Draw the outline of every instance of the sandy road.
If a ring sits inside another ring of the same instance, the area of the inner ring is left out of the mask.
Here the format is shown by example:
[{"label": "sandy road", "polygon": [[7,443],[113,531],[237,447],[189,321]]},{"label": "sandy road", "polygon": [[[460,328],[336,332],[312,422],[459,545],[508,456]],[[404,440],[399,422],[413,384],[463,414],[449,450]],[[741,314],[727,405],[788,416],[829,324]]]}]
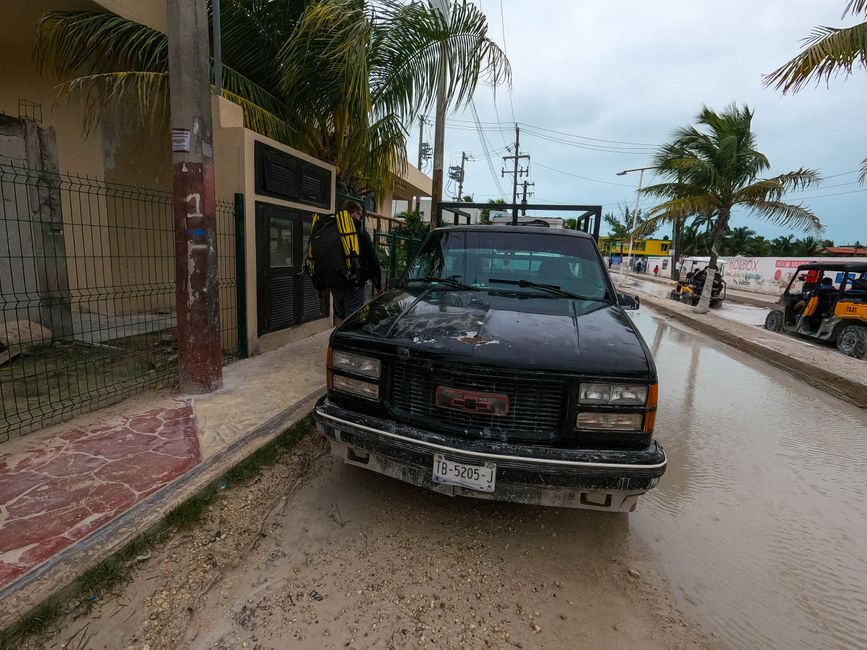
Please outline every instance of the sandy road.
[{"label": "sandy road", "polygon": [[344,464],[325,454],[323,442],[315,434],[304,439],[292,457],[267,470],[249,485],[227,490],[196,529],[181,533],[144,561],[133,582],[99,604],[89,615],[68,623],[45,642],[45,647],[94,648],[645,648],[706,647],[701,635],[686,625],[644,557],[646,552],[630,532],[629,516],[494,503],[434,494]]}]

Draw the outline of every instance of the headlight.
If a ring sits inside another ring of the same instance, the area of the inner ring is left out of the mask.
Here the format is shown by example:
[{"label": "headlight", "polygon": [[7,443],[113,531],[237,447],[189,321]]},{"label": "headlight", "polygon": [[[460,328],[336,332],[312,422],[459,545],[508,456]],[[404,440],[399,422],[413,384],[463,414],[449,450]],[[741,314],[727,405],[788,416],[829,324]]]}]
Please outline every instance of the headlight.
[{"label": "headlight", "polygon": [[336,390],[373,400],[379,399],[379,388],[378,384],[373,383],[344,376],[335,374],[332,380],[332,387]]},{"label": "headlight", "polygon": [[648,392],[648,385],[595,384],[582,384],[579,389],[579,403],[597,405],[633,405],[637,406],[646,405]]},{"label": "headlight", "polygon": [[638,431],[642,430],[643,419],[644,415],[641,413],[610,413],[582,412],[577,415],[576,428],[586,430]]},{"label": "headlight", "polygon": [[379,359],[372,358],[360,355],[335,350],[332,354],[331,364],[333,369],[340,370],[366,376],[375,379],[379,379],[381,371],[381,363]]}]

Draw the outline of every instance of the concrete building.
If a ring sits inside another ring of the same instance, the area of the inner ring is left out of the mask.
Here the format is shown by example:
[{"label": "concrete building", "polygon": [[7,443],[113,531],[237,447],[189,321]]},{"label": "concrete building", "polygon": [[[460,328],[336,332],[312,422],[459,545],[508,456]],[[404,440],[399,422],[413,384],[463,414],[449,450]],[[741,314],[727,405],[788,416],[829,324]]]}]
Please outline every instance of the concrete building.
[{"label": "concrete building", "polygon": [[[169,136],[159,128],[149,131],[115,110],[104,110],[90,130],[84,133],[85,111],[78,99],[58,100],[57,79],[40,71],[34,59],[35,27],[44,13],[54,10],[109,11],[164,32],[166,25],[166,0],[4,0],[0,6],[0,113],[7,114],[8,133],[42,133],[51,144],[48,161],[36,162],[46,151],[28,156],[19,139],[0,134],[0,165],[31,167],[83,180],[81,186],[63,185],[70,198],[87,194],[87,201],[61,199],[50,214],[61,226],[67,278],[59,279],[60,292],[67,291],[78,322],[149,315],[174,309],[174,241],[171,202],[163,200],[173,185]],[[321,321],[315,327],[328,327],[328,320],[319,318],[320,306],[300,274],[311,212],[334,212],[336,205],[335,168],[244,127],[242,108],[221,97],[213,97],[214,158],[218,212],[220,250],[221,302],[224,306],[237,300],[235,281],[245,286],[247,347],[253,353],[278,333],[312,321]],[[390,230],[393,201],[431,195],[431,179],[410,165],[403,173],[394,173],[394,186],[371,216],[382,217],[376,228]],[[316,196],[268,186],[268,169],[292,169]],[[15,205],[5,203],[3,219],[18,221],[33,197],[24,197]],[[119,194],[119,187],[155,189],[144,210],[130,194]],[[233,205],[236,194],[243,194],[244,233],[234,232]],[[123,299],[99,299],[93,295],[97,291],[126,289]],[[20,243],[12,256],[24,260],[32,243]],[[288,244],[294,253],[277,260],[273,252]],[[236,277],[236,252],[243,255],[242,277]],[[132,290],[144,281],[159,290]],[[36,296],[43,290],[34,280],[28,290]],[[243,251],[233,250],[234,242],[244,240]],[[232,316],[224,311],[224,328]],[[11,183],[9,172],[0,181]]]}]

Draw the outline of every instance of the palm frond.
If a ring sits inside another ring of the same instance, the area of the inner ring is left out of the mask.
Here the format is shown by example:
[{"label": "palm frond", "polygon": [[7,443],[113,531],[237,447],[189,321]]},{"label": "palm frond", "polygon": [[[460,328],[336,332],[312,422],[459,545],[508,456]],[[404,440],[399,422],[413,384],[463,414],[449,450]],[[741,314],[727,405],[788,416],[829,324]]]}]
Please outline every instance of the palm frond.
[{"label": "palm frond", "polygon": [[867,0],[850,0],[843,12],[843,18],[850,14],[855,15],[859,14],[863,12],[867,12]]},{"label": "palm frond", "polygon": [[297,140],[297,130],[286,121],[276,114],[269,111],[260,104],[224,88],[223,93],[226,98],[242,107],[244,114],[244,126],[260,134],[289,145],[294,145]]},{"label": "palm frond", "polygon": [[697,214],[711,214],[717,211],[719,207],[713,196],[707,195],[691,196],[680,198],[674,198],[656,206],[650,210],[646,219],[640,224],[635,233],[641,235],[651,232],[663,224],[673,222],[678,219],[684,219]]},{"label": "palm frond", "polygon": [[862,162],[859,178],[859,182],[862,184],[867,183],[867,157]]},{"label": "palm frond", "polygon": [[821,234],[825,228],[813,211],[799,204],[792,204],[771,200],[742,201],[740,205],[748,209],[754,215],[781,226],[795,228],[807,232]]},{"label": "palm frond", "polygon": [[[277,55],[290,36],[310,0],[221,0],[221,31],[223,58],[247,78],[261,87],[275,89],[279,86],[280,72],[277,62]],[[210,0],[210,5],[217,0]]]},{"label": "palm frond", "polygon": [[469,103],[479,82],[494,86],[511,83],[511,68],[505,53],[487,34],[487,18],[478,7],[466,1],[451,3],[448,22],[428,3],[403,4],[394,0],[387,0],[379,13],[379,24],[389,26],[378,43],[377,62],[371,81],[374,103],[385,111],[399,113],[407,120],[431,108],[435,99],[437,79],[446,74],[446,92],[448,104],[456,108]]},{"label": "palm frond", "polygon": [[40,68],[51,70],[59,76],[67,76],[84,71],[85,75],[126,70],[157,72],[167,72],[168,58],[168,45],[166,35],[159,31],[111,13],[88,11],[52,11],[43,15],[36,27],[35,59]]},{"label": "palm frond", "polygon": [[83,129],[84,133],[90,133],[99,122],[101,114],[110,107],[118,110],[122,120],[129,117],[144,127],[167,129],[169,114],[168,74],[164,72],[144,72],[132,71],[103,73],[77,77],[58,86],[60,96],[78,96],[82,105],[84,118]]},{"label": "palm frond", "polygon": [[[817,27],[804,42],[804,48],[801,53],[764,78],[765,85],[780,89],[784,93],[797,92],[814,80],[818,85],[823,79],[827,85],[831,77],[841,73],[850,74],[857,63],[867,68],[867,21],[847,28]],[[858,11],[863,10],[866,0],[858,0]]]}]

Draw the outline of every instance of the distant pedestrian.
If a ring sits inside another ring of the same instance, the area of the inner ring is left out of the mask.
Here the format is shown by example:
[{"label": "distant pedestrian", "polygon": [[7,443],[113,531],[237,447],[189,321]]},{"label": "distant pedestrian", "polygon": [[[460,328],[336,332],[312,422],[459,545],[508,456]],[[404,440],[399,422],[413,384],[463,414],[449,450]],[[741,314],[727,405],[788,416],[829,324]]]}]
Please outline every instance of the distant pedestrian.
[{"label": "distant pedestrian", "polygon": [[656,265],[653,270],[654,275],[658,277],[659,271],[659,267],[660,266]]}]

